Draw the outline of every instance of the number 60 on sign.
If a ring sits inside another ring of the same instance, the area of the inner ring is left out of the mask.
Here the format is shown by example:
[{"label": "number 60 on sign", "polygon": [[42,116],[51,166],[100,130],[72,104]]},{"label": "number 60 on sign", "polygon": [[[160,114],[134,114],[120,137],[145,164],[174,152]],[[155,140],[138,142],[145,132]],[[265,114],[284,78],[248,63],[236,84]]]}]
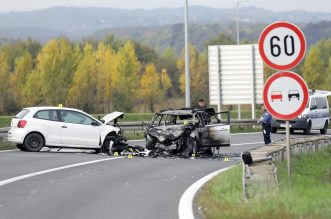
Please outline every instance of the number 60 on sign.
[{"label": "number 60 on sign", "polygon": [[291,69],[295,67],[300,63],[303,58],[305,54],[306,46],[306,41],[304,35],[300,29],[295,25],[291,23],[280,21],[272,24],[266,27],[262,33],[259,40],[259,50],[262,58],[267,65],[272,68],[278,70],[287,70]]}]

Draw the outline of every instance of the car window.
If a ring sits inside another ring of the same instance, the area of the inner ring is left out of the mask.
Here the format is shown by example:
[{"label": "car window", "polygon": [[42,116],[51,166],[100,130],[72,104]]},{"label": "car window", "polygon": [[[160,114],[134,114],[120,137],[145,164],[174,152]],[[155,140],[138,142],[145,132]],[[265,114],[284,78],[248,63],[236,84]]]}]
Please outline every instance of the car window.
[{"label": "car window", "polygon": [[14,116],[14,118],[21,119],[30,112],[28,111],[30,110],[24,109],[23,110],[18,113],[18,114]]},{"label": "car window", "polygon": [[36,112],[34,116],[33,117],[35,118],[47,120],[54,121],[59,121],[56,110],[41,110],[37,112]]},{"label": "car window", "polygon": [[176,115],[166,115],[165,122],[166,125],[176,125],[177,117]]},{"label": "car window", "polygon": [[316,105],[316,103],[315,98],[311,98],[310,107],[310,108],[315,105]]},{"label": "car window", "polygon": [[61,110],[60,112],[61,116],[61,120],[62,122],[78,124],[91,125],[93,119],[79,112],[72,111],[66,110]]},{"label": "car window", "polygon": [[317,97],[316,100],[317,109],[326,109],[327,107],[327,103],[326,98],[321,97]]},{"label": "car window", "polygon": [[155,116],[153,120],[152,125],[158,126],[160,122],[162,115],[159,114]]}]

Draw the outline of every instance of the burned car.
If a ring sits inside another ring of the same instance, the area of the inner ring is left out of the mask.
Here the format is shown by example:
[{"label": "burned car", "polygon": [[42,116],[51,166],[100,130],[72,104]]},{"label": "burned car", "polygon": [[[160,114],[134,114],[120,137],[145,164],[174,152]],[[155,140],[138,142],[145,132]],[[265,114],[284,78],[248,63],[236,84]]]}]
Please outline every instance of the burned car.
[{"label": "burned car", "polygon": [[[146,144],[146,149],[151,150],[155,153],[157,153],[165,151],[182,156],[186,158],[192,154],[196,155],[198,153],[206,153],[212,155],[213,151],[212,149],[226,146],[230,146],[230,112],[225,112],[215,113],[214,108],[208,108],[204,109],[198,108],[183,108],[181,109],[165,109],[155,114],[151,122],[145,130]],[[226,114],[226,119],[224,123],[217,117],[222,114]]]}]

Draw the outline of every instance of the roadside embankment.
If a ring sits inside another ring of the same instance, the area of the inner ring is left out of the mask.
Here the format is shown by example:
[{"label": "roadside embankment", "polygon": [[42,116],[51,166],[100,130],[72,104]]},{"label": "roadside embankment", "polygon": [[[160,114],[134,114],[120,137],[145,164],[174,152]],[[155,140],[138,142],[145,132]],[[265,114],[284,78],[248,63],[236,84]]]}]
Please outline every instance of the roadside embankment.
[{"label": "roadside embankment", "polygon": [[243,169],[241,165],[221,174],[210,181],[203,186],[197,196],[195,204],[203,218],[307,218],[330,218],[331,212],[331,146],[325,146],[329,143],[329,138],[324,136],[319,136],[300,139],[292,140],[291,145],[291,150],[293,154],[291,162],[292,170],[292,175],[291,186],[289,186],[286,161],[283,160],[286,158],[285,145],[281,146],[281,142],[277,142],[273,149],[268,146],[251,151],[253,159],[260,160],[265,156],[272,156],[277,170],[277,176],[278,182],[277,191],[272,191],[264,195],[253,196],[245,201],[243,194]]}]

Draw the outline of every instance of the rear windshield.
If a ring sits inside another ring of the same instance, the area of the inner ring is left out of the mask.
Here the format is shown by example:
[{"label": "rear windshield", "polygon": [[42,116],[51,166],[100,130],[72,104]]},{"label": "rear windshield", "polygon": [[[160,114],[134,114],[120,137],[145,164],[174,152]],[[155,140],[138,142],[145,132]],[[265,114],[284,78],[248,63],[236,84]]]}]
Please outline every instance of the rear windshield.
[{"label": "rear windshield", "polygon": [[21,111],[16,115],[15,116],[14,118],[22,119],[23,117],[29,113],[29,110],[25,109],[24,109]]}]

